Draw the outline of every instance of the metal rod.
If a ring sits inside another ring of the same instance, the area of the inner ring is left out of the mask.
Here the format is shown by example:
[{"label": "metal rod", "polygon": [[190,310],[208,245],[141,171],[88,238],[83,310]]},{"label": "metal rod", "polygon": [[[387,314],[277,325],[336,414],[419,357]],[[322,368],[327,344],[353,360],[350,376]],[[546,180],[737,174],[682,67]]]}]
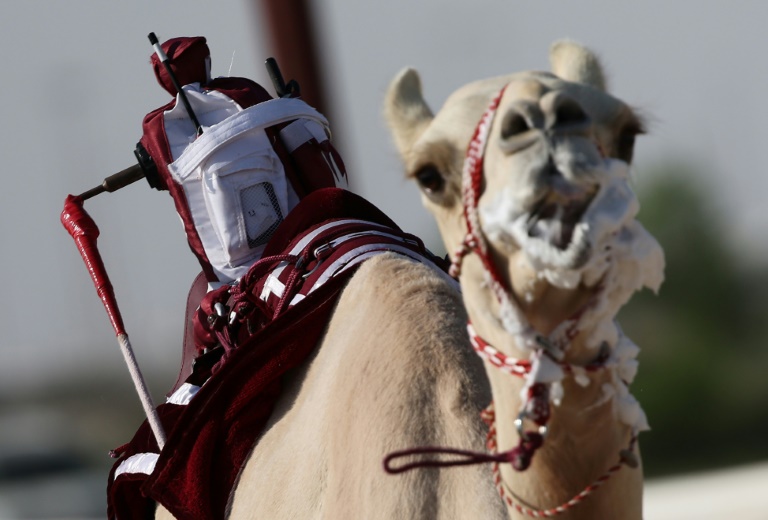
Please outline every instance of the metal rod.
[{"label": "metal rod", "polygon": [[117,334],[117,340],[121,350],[135,388],[139,396],[144,411],[151,429],[154,435],[160,450],[162,450],[166,442],[167,438],[145,379],[140,369],[128,337],[126,333]]},{"label": "metal rod", "polygon": [[286,85],[280,70],[274,57],[270,57],[265,60],[265,65],[269,76],[271,80],[276,93],[281,98],[287,95]]},{"label": "metal rod", "polygon": [[196,132],[198,136],[202,135],[203,131],[202,127],[197,118],[185,93],[179,83],[177,78],[170,65],[170,61],[160,45],[158,40],[154,32],[150,32],[148,36],[149,40],[170,78],[191,120],[195,127]]}]

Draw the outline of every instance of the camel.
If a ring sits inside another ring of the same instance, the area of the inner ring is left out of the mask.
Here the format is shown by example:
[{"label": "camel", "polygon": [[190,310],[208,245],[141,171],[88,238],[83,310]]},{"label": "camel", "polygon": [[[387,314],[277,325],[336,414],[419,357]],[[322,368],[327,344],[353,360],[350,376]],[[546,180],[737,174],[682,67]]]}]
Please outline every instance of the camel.
[{"label": "camel", "polygon": [[[228,507],[229,519],[518,519],[521,513],[499,496],[492,464],[422,468],[391,476],[382,469],[382,459],[396,451],[421,446],[442,446],[469,452],[484,451],[489,429],[479,416],[492,399],[495,403],[497,442],[502,449],[515,444],[517,435],[513,422],[520,412],[520,393],[525,381],[497,372],[474,353],[467,335],[467,321],[499,351],[527,359],[530,348],[524,322],[551,338],[565,329],[561,324],[581,309],[591,328],[579,328],[569,347],[550,346],[564,352],[559,365],[540,355],[534,365],[556,372],[567,363],[570,371],[546,387],[554,397],[560,387],[563,401],[552,410],[545,442],[526,472],[516,473],[502,463],[501,479],[527,507],[546,508],[567,501],[613,464],[621,452],[629,464],[636,449],[630,441],[643,419],[620,378],[630,379],[636,351],[627,339],[617,348],[618,328],[606,323],[634,289],[659,282],[653,276],[660,253],[631,216],[622,215],[615,241],[594,246],[636,249],[641,258],[604,255],[599,259],[586,247],[565,270],[532,263],[512,241],[501,217],[506,195],[530,208],[545,192],[544,173],[563,178],[546,211],[562,197],[583,205],[586,194],[598,198],[604,156],[630,160],[633,136],[642,129],[637,116],[624,104],[595,87],[579,84],[601,73],[592,55],[568,45],[555,49],[555,74],[527,73],[474,83],[453,95],[436,117],[422,100],[417,73],[409,69],[396,78],[387,97],[387,115],[410,175],[420,182],[426,204],[436,216],[447,248],[454,252],[464,240],[459,170],[474,128],[496,91],[509,82],[485,152],[485,189],[479,207],[492,261],[513,289],[512,304],[500,305],[489,291],[480,257],[466,253],[460,276],[463,294],[449,277],[434,267],[388,252],[365,262],[346,284],[318,348],[308,361],[293,373],[264,432],[243,467]],[[587,500],[564,513],[565,518],[640,518],[642,477],[640,468],[620,470]],[[556,171],[544,169],[553,146]],[[598,358],[604,366],[590,372],[583,368]],[[571,64],[567,54],[575,54],[587,63]],[[608,279],[618,268],[627,281]],[[170,518],[169,512],[159,507],[155,518]],[[624,171],[618,161],[612,173],[620,177]],[[595,336],[605,347],[593,348]],[[604,227],[613,224],[603,213]],[[594,238],[577,224],[578,232]]]},{"label": "camel", "polygon": [[[638,348],[625,336],[613,318],[632,293],[646,286],[657,291],[662,281],[664,261],[660,246],[634,218],[638,208],[627,177],[636,135],[645,131],[641,117],[625,103],[607,93],[604,71],[595,53],[572,41],[559,41],[550,48],[551,72],[525,72],[471,83],[452,94],[436,115],[424,100],[418,72],[406,68],[390,84],[384,110],[408,176],[419,184],[424,205],[433,214],[462,286],[464,304],[476,335],[473,343],[492,346],[482,351],[495,409],[496,446],[504,452],[526,440],[543,438],[542,449],[528,448],[527,453],[536,453],[527,471],[515,471],[510,464],[499,464],[495,479],[512,518],[560,514],[569,519],[640,519],[642,515],[642,470],[636,436],[648,427],[644,413],[627,389],[636,372]],[[509,365],[524,369],[523,360],[532,362],[527,377],[512,377]],[[594,484],[603,485],[586,498],[578,494]]]}]

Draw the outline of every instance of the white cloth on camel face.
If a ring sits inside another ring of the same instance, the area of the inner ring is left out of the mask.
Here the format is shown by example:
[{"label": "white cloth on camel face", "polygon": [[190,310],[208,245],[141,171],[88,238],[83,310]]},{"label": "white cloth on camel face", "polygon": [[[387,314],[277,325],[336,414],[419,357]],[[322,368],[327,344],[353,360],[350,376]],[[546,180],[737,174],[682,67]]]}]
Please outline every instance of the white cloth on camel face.
[{"label": "white cloth on camel face", "polygon": [[205,132],[198,138],[181,102],[164,114],[166,132],[174,160],[168,167],[173,179],[183,187],[192,218],[212,268],[220,281],[233,281],[242,276],[261,255],[274,230],[299,201],[298,196],[287,179],[283,165],[270,142],[265,129],[279,123],[296,119],[319,141],[327,139],[327,122],[323,116],[299,99],[280,98],[267,101],[243,110],[226,96],[217,92],[202,91],[194,84],[183,87]]}]

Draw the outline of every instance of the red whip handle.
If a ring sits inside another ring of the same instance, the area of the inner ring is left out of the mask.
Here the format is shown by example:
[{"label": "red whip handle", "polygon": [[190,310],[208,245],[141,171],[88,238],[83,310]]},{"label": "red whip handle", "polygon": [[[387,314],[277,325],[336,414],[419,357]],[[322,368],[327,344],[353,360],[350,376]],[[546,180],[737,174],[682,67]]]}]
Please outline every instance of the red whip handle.
[{"label": "red whip handle", "polygon": [[97,239],[99,235],[99,230],[92,218],[84,209],[83,200],[80,196],[69,195],[65,201],[64,208],[61,214],[61,223],[73,238],[87,268],[96,289],[97,293],[103,304],[117,336],[126,333],[116,300],[113,289],[97,247]]}]

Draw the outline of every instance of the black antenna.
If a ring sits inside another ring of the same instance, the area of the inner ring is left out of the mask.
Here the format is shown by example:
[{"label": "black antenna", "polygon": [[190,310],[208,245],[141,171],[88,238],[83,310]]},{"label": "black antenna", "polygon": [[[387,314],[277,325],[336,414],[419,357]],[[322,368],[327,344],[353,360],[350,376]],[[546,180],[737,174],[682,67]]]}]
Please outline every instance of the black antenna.
[{"label": "black antenna", "polygon": [[298,82],[291,80],[286,84],[284,80],[276,60],[275,58],[271,57],[266,59],[265,64],[269,76],[273,84],[276,93],[280,98],[287,97],[300,97],[300,88]]},{"label": "black antenna", "polygon": [[169,59],[160,45],[154,32],[151,32],[148,36],[149,40],[162,64],[163,64],[177,92],[183,103],[188,114],[194,125],[198,136],[202,135],[203,131],[201,126],[193,110],[185,93],[179,84],[177,79],[170,65]]}]

